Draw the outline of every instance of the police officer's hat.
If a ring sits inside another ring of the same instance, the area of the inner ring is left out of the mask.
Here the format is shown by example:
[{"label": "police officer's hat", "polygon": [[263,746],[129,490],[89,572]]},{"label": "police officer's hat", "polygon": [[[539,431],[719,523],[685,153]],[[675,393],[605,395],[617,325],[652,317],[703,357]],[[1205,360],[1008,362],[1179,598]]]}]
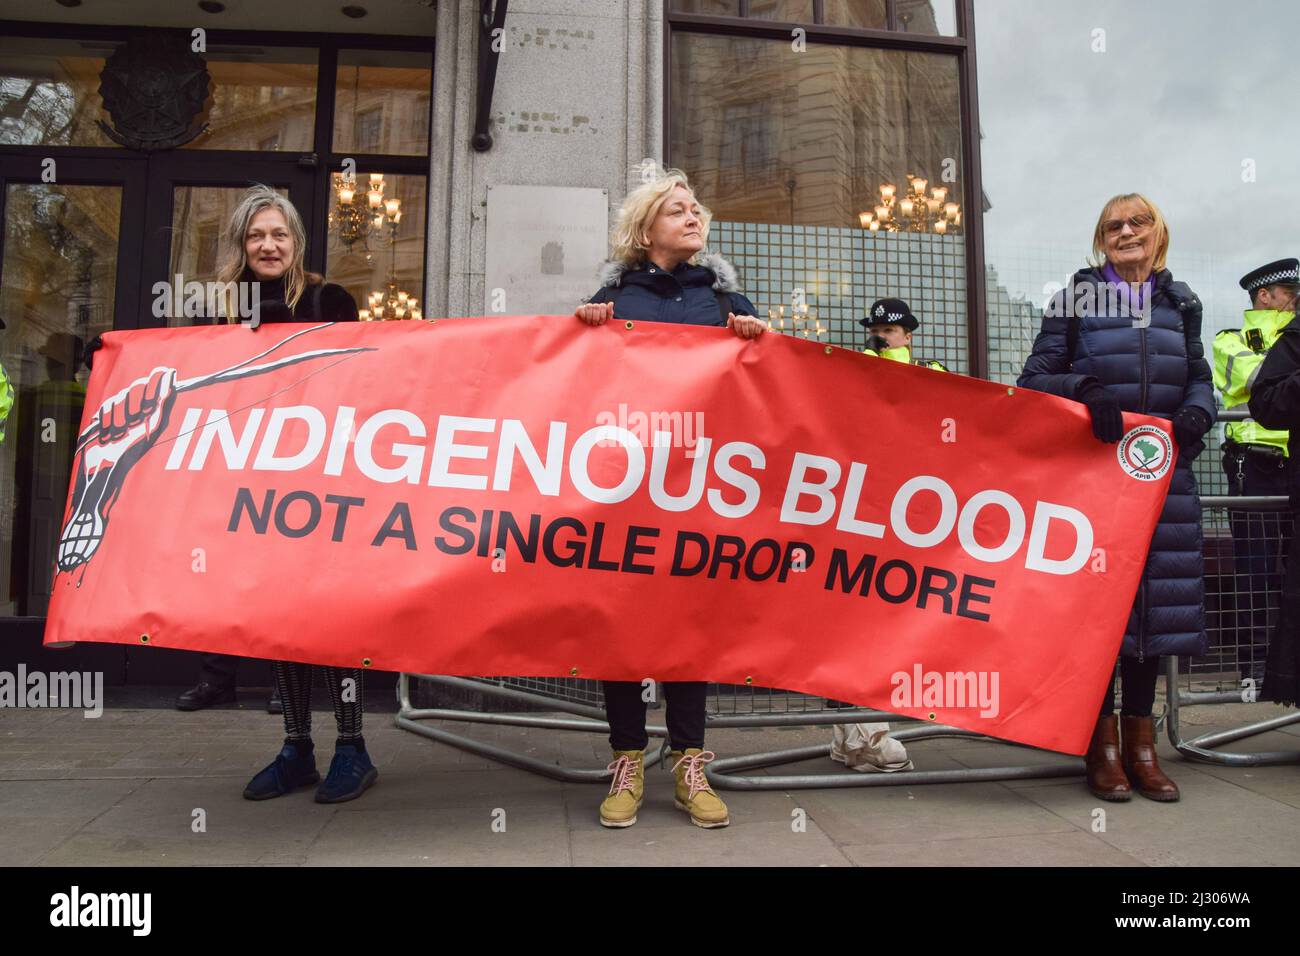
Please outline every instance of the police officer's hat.
[{"label": "police officer's hat", "polygon": [[899,298],[883,298],[873,303],[865,317],[859,320],[859,324],[868,328],[872,325],[883,324],[897,324],[908,332],[913,332],[919,325],[919,321],[912,313],[907,303]]},{"label": "police officer's hat", "polygon": [[1269,263],[1254,270],[1239,280],[1240,287],[1252,295],[1257,289],[1276,284],[1300,285],[1300,260],[1293,258],[1286,258]]}]

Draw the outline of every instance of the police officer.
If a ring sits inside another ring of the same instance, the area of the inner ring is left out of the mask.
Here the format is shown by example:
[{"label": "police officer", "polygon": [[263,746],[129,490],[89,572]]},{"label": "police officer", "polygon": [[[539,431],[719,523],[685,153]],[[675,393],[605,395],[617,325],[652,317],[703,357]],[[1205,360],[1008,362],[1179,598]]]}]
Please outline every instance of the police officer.
[{"label": "police officer", "polygon": [[[1214,341],[1214,382],[1229,410],[1251,401],[1251,393],[1269,350],[1294,318],[1297,298],[1300,294],[1300,260],[1289,258],[1265,264],[1244,276],[1238,284],[1250,295],[1251,308],[1245,311],[1242,328],[1220,331]],[[1286,553],[1291,531],[1288,518],[1275,512],[1230,511],[1230,518],[1239,586],[1237,590],[1238,628],[1237,655],[1243,678],[1262,679],[1270,618],[1277,616],[1281,556]],[[1227,422],[1222,460],[1230,495],[1275,496],[1287,495],[1288,430],[1267,427],[1259,421]]]},{"label": "police officer", "polygon": [[[1294,704],[1300,701],[1300,536],[1295,533],[1294,522],[1283,568],[1281,608],[1277,624],[1271,632],[1262,698],[1282,703]],[[1300,427],[1300,324],[1293,321],[1282,327],[1261,366],[1251,390],[1249,409],[1253,419],[1266,428],[1291,430]],[[1300,521],[1300,497],[1295,482],[1300,476],[1296,471],[1289,470],[1288,479],[1289,498],[1294,520]]]},{"label": "police officer", "polygon": [[[0,442],[4,442],[5,430],[5,425],[14,401],[14,393],[12,385],[3,365],[0,365]],[[5,329],[5,323],[0,318],[0,330]]]},{"label": "police officer", "polygon": [[897,298],[882,298],[873,303],[868,312],[859,322],[867,330],[867,344],[863,353],[943,371],[947,368],[937,361],[912,358],[911,343],[913,334],[919,325],[919,320],[914,316],[906,302]]}]

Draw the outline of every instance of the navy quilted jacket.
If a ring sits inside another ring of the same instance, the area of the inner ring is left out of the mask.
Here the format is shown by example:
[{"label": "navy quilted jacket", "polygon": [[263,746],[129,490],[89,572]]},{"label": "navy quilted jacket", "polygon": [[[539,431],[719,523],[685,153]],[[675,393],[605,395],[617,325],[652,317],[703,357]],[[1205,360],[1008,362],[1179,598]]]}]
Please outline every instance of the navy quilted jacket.
[{"label": "navy quilted jacket", "polygon": [[[1125,304],[1107,300],[1100,269],[1085,269],[1076,274],[1070,287],[1058,294],[1044,318],[1032,352],[1017,382],[1020,386],[1076,399],[1082,386],[1093,378],[1115,394],[1124,410],[1170,419],[1183,406],[1199,407],[1213,422],[1216,416],[1211,373],[1201,340],[1201,301],[1184,283],[1174,281],[1167,270],[1156,274],[1149,325],[1136,321]],[[1122,656],[1197,655],[1206,653],[1201,510],[1190,458],[1179,455],[1129,619],[1121,652]],[[1067,322],[1080,323],[1072,355],[1068,353]],[[1090,285],[1096,307],[1084,307],[1081,296]],[[1077,309],[1066,307],[1072,290]],[[1073,310],[1077,318],[1064,317]]]},{"label": "navy quilted jacket", "polygon": [[619,320],[652,321],[707,326],[725,325],[715,292],[722,292],[729,298],[729,309],[737,315],[758,315],[753,303],[739,292],[739,282],[735,268],[718,253],[700,253],[695,264],[683,262],[670,274],[649,262],[633,266],[612,260],[606,262],[599,271],[601,287],[588,301],[593,304],[616,300],[614,317]]}]

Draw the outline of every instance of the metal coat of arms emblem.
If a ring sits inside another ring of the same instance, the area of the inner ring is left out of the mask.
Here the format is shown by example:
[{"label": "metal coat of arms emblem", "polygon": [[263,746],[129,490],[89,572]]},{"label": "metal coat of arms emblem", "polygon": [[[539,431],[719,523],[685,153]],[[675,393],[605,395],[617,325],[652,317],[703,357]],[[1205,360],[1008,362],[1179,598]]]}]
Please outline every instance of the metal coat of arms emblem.
[{"label": "metal coat of arms emblem", "polygon": [[97,125],[114,141],[133,150],[152,151],[175,148],[189,142],[207,129],[207,123],[199,120],[209,93],[210,79],[205,60],[189,48],[188,38],[182,35],[150,34],[132,37],[109,57],[101,73],[100,96],[112,119],[112,127],[100,120]]}]

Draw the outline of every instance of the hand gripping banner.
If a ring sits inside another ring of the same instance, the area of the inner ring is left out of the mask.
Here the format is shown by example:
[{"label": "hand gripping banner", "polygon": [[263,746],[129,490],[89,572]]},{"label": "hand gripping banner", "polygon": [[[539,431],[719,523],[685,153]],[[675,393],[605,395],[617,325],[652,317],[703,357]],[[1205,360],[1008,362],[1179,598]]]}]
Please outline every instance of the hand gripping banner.
[{"label": "hand gripping banner", "polygon": [[1083,406],[1049,396],[771,334],[746,343],[726,330],[615,321],[592,329],[570,317],[530,316],[387,323],[162,329],[107,334],[95,361],[60,544],[45,641],[117,642],[418,673],[718,681],[804,691],[1074,754],[1084,752],[1115,659],[1177,451],[1164,422],[1130,414],[1119,446],[1095,441]]}]

